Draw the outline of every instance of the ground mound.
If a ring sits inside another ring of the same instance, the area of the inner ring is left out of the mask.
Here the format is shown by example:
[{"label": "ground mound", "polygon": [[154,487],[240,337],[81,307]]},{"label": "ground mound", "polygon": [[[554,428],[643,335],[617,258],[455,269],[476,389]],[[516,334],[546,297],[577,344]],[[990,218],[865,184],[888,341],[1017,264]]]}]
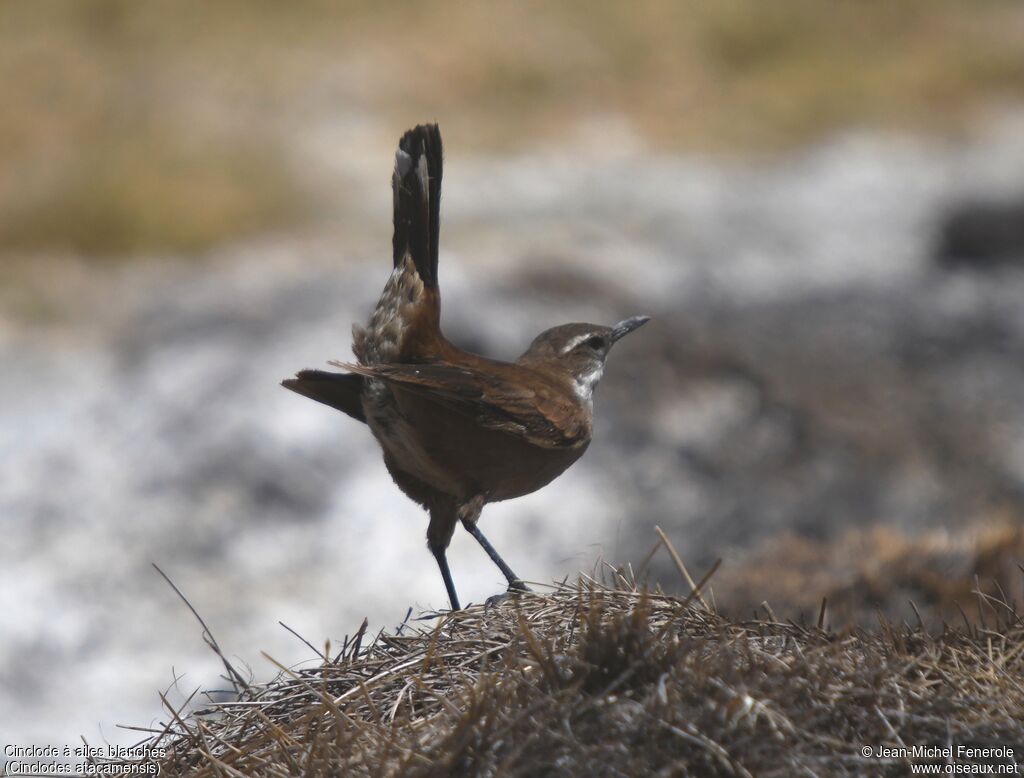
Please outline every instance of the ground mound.
[{"label": "ground mound", "polygon": [[314,667],[284,669],[270,684],[247,684],[228,666],[237,693],[187,715],[172,711],[166,728],[147,743],[167,750],[160,775],[236,776],[327,775],[819,775],[906,774],[910,765],[1017,764],[1024,761],[1024,623],[1011,605],[979,593],[975,619],[928,633],[923,626],[882,621],[878,630],[831,630],[825,605],[815,623],[781,622],[769,612],[744,621],[724,617],[702,595],[699,583],[685,599],[642,590],[629,569],[610,569],[602,582],[587,576],[489,608],[480,606],[415,622],[369,639],[365,625],[336,652],[326,649]]}]

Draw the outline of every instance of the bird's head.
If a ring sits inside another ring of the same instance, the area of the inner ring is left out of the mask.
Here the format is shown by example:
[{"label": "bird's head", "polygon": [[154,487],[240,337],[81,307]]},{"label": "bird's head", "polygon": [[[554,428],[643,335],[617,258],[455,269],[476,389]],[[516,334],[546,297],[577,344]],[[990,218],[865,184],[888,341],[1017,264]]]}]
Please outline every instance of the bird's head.
[{"label": "bird's head", "polygon": [[541,365],[567,375],[573,382],[575,390],[581,400],[590,403],[593,391],[603,374],[606,359],[612,347],[616,342],[648,321],[650,316],[633,316],[611,327],[585,323],[573,323],[561,325],[547,330],[538,335],[520,358],[520,363]]}]

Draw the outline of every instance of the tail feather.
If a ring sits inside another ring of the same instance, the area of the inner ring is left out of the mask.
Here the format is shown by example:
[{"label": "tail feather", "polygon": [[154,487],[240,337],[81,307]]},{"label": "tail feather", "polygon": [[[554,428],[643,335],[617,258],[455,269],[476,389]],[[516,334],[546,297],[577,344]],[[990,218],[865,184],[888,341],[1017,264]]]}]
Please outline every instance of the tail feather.
[{"label": "tail feather", "polygon": [[283,386],[297,393],[339,410],[362,423],[366,421],[362,406],[363,376],[355,374],[341,374],[318,370],[302,370],[293,378],[282,381]]},{"label": "tail feather", "polygon": [[442,145],[438,125],[432,124],[418,126],[406,132],[401,139],[397,150],[393,177],[394,215],[393,257],[395,267],[400,264],[406,255],[410,256],[425,286],[436,289],[437,281],[441,187],[443,167]]}]

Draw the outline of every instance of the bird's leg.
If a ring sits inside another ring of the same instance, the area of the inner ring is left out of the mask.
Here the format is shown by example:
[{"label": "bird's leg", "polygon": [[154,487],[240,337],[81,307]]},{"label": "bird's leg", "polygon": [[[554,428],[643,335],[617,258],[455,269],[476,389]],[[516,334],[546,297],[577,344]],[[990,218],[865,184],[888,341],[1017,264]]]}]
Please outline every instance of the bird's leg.
[{"label": "bird's leg", "polygon": [[[457,516],[465,528],[477,541],[507,579],[509,591],[530,591],[523,582],[504,561],[480,530],[477,523],[486,500],[486,496],[481,494],[461,503],[458,508]],[[488,604],[501,598],[492,597],[488,600]]]},{"label": "bird's leg", "polygon": [[530,591],[525,584],[511,569],[481,532],[475,521],[463,519],[462,523],[465,528],[477,541],[507,579],[510,591]]},{"label": "bird's leg", "polygon": [[457,521],[457,507],[452,501],[445,499],[432,500],[429,508],[430,518],[427,534],[427,543],[438,564],[449,598],[452,611],[460,610],[460,605],[446,557],[446,550],[451,540]]},{"label": "bird's leg", "polygon": [[450,571],[446,556],[446,549],[443,547],[437,547],[431,546],[430,550],[433,554],[438,564],[449,598],[452,611],[460,610],[460,604]]}]

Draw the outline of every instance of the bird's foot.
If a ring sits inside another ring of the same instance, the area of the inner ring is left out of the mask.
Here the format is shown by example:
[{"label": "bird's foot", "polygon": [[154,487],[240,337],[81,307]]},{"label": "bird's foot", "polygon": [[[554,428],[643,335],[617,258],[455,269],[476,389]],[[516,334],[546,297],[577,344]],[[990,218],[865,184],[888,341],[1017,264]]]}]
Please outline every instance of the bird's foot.
[{"label": "bird's foot", "polygon": [[514,598],[525,592],[533,591],[524,583],[520,579],[510,583],[506,592],[489,597],[485,602],[485,609],[500,605],[510,598]]}]

